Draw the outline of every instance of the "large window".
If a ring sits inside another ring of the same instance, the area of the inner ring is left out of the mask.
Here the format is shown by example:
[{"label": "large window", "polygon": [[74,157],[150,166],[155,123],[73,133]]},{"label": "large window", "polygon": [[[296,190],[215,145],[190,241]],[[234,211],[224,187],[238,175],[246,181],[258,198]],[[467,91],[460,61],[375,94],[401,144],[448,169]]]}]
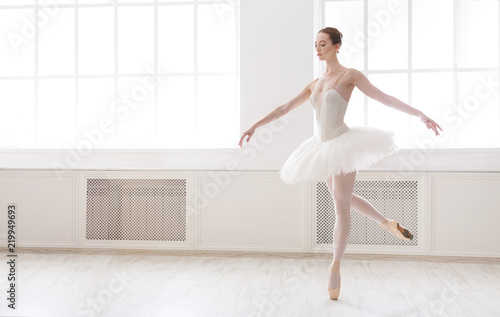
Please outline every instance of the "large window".
[{"label": "large window", "polygon": [[0,2],[0,148],[7,149],[87,148],[124,149],[220,148],[235,147],[235,135],[239,135],[238,44],[238,1],[174,0],[5,0]]},{"label": "large window", "polygon": [[419,109],[438,122],[444,131],[439,139],[416,118],[387,107],[359,93],[353,93],[350,105],[346,114],[346,124],[351,125],[368,125],[395,131],[403,148],[500,148],[500,121],[499,76],[500,72],[499,29],[500,8],[498,0],[372,0],[336,1],[325,1],[324,25],[338,28],[345,35],[339,57],[341,63],[364,72],[372,83],[383,91]]}]

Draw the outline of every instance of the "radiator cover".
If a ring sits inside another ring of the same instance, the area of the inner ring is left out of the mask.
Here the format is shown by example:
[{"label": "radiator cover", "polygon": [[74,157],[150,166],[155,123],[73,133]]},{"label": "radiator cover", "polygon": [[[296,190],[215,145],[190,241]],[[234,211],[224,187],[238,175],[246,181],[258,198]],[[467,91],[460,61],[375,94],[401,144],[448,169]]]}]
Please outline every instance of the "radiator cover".
[{"label": "radiator cover", "polygon": [[[418,220],[419,182],[415,180],[356,180],[353,193],[366,199],[381,213],[388,219],[395,219],[413,233],[413,240],[409,241],[401,240],[389,233],[371,219],[366,217],[351,209],[351,230],[348,244],[355,245],[393,245],[414,246],[418,245]],[[325,182],[315,182],[316,210],[316,244],[332,244],[333,240],[333,230],[335,223],[335,206],[331,195]]]},{"label": "radiator cover", "polygon": [[122,179],[95,178],[87,180],[86,207],[86,240],[137,240],[160,241],[186,241],[186,179]]}]

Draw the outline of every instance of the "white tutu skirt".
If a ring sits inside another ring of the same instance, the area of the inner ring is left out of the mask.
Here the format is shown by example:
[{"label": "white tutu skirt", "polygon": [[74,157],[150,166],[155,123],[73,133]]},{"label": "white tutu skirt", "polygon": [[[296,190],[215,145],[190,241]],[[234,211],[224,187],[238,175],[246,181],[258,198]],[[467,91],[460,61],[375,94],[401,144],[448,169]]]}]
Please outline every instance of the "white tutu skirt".
[{"label": "white tutu skirt", "polygon": [[288,184],[294,184],[299,182],[312,181],[324,181],[334,174],[337,175],[351,172],[366,168],[372,165],[383,158],[399,151],[394,136],[394,132],[370,127],[352,127],[347,131],[329,140],[321,142],[315,135],[307,139],[289,156],[279,172],[281,179]]}]

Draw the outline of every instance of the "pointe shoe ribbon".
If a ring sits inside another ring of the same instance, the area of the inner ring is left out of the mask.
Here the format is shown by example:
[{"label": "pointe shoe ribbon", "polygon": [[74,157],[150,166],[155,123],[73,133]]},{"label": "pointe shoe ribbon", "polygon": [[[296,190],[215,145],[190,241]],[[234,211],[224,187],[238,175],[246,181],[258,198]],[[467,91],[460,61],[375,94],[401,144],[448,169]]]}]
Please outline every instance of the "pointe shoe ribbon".
[{"label": "pointe shoe ribbon", "polygon": [[389,232],[393,234],[399,238],[404,240],[409,241],[413,239],[413,235],[405,228],[401,226],[400,226],[398,222],[394,220],[389,219],[379,224],[383,227]]}]

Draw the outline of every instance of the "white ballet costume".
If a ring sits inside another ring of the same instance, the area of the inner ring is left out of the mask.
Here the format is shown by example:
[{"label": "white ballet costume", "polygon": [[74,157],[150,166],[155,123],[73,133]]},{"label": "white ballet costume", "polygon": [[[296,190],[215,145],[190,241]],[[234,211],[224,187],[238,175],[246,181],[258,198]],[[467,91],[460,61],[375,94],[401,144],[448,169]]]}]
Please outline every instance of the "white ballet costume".
[{"label": "white ballet costume", "polygon": [[280,176],[285,183],[292,184],[308,181],[323,181],[335,174],[348,173],[369,167],[383,158],[399,151],[395,141],[394,132],[370,127],[358,126],[349,128],[343,120],[349,103],[339,94],[335,87],[346,71],[343,72],[333,86],[322,92],[313,91],[310,97],[310,101],[314,114],[314,135],[304,141],[288,158],[280,170]]}]

